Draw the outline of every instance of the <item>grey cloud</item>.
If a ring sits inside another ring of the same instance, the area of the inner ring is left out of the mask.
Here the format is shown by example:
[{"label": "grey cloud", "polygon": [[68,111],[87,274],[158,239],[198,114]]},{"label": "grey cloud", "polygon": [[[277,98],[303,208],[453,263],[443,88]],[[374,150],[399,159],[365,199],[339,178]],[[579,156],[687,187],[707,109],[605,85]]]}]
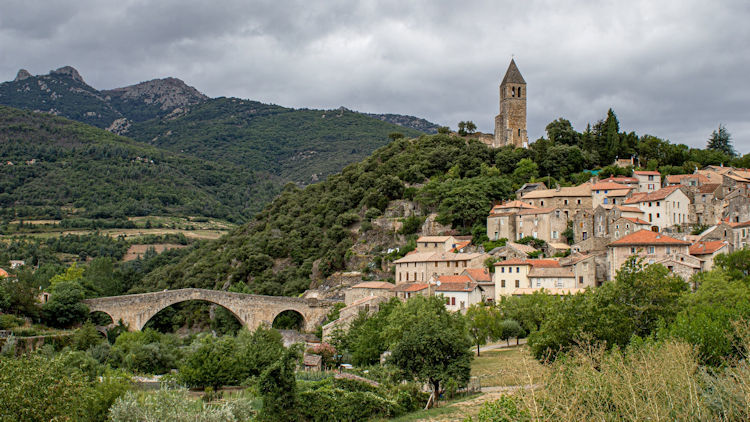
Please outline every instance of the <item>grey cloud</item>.
[{"label": "grey cloud", "polygon": [[716,125],[723,122],[733,134],[737,149],[750,152],[750,127],[746,117],[750,104],[750,84],[745,76],[750,60],[750,4],[739,0],[708,3],[695,1],[575,2],[533,1],[397,1],[357,2],[338,0],[311,3],[303,0],[198,2],[177,0],[93,2],[5,2],[0,21],[0,71],[10,80],[21,66],[39,74],[66,64],[75,66],[91,86],[110,88],[159,77],[176,76],[211,96],[235,96],[295,107],[347,107],[364,111],[412,114],[451,126],[460,120],[474,120],[482,131],[490,131],[498,107],[497,86],[513,53],[529,85],[529,129],[532,139],[543,135],[546,124],[557,117],[569,118],[579,130],[603,117],[610,106],[617,112],[623,128],[701,147]]}]

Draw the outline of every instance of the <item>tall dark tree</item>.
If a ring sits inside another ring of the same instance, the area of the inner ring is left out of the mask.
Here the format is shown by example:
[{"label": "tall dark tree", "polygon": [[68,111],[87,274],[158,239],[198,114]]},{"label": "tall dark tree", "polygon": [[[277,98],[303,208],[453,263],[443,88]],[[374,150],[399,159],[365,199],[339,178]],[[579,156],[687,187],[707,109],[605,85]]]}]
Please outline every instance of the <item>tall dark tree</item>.
[{"label": "tall dark tree", "polygon": [[714,130],[708,141],[707,146],[708,149],[720,151],[724,153],[733,157],[737,155],[733,148],[731,142],[731,134],[727,130],[725,126],[720,124],[718,130]]}]

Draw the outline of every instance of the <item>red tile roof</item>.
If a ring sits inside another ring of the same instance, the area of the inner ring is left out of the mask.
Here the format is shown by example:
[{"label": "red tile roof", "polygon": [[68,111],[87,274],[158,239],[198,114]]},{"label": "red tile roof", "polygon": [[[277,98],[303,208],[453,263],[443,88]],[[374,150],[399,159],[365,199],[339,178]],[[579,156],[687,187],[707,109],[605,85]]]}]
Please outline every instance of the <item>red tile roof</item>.
[{"label": "red tile roof", "polygon": [[673,238],[663,234],[644,229],[628,235],[616,241],[609,244],[609,246],[620,246],[643,245],[690,245],[690,242]]},{"label": "red tile roof", "polygon": [[644,202],[649,202],[662,200],[664,199],[675,191],[680,189],[680,186],[676,185],[665,187],[653,192],[649,193],[636,193],[630,198],[624,201],[625,204],[628,204]]},{"label": "red tile roof", "polygon": [[455,248],[451,251],[456,252],[457,252],[464,248],[465,247],[471,244],[471,241],[464,241],[466,242],[461,242],[456,244]]},{"label": "red tile roof", "polygon": [[660,175],[660,172],[656,171],[634,171],[633,174],[636,175]]},{"label": "red tile roof", "polygon": [[699,193],[712,193],[716,191],[721,185],[722,184],[714,183],[706,183],[699,187]]},{"label": "red tile roof", "polygon": [[465,269],[463,273],[466,273],[475,281],[479,282],[492,281],[492,278],[487,268],[473,268],[471,269]]},{"label": "red tile roof", "polygon": [[634,177],[626,177],[622,176],[614,177],[610,176],[609,178],[603,179],[602,178],[601,182],[609,182],[622,183],[638,183],[638,179]]},{"label": "red tile roof", "polygon": [[10,276],[8,272],[5,270],[1,268],[0,269],[0,278],[8,277]]},{"label": "red tile roof", "polygon": [[670,175],[666,176],[666,182],[670,184],[677,184],[681,183],[685,179],[697,179],[701,184],[709,182],[709,179],[705,176],[701,174],[682,174],[678,175]]},{"label": "red tile roof", "polygon": [[591,187],[594,190],[614,190],[629,189],[633,189],[630,187],[619,183],[602,181],[595,184]]},{"label": "red tile roof", "polygon": [[697,242],[689,247],[689,255],[695,255],[712,254],[714,253],[723,247],[727,245],[727,243],[723,241],[703,241],[701,242]]},{"label": "red tile roof", "polygon": [[425,283],[403,283],[397,285],[391,289],[391,291],[400,292],[414,292],[423,290],[429,288],[429,284]]},{"label": "red tile roof", "polygon": [[351,288],[357,288],[378,289],[389,289],[395,286],[393,284],[388,282],[374,281],[367,281],[369,282],[364,282],[356,284]]},{"label": "red tile roof", "polygon": [[466,283],[471,282],[471,279],[466,275],[442,275],[437,278],[441,283]]},{"label": "red tile roof", "polygon": [[439,292],[441,291],[446,292],[470,292],[477,288],[478,283],[470,282],[448,282],[444,283],[440,282],[442,283],[434,289]]},{"label": "red tile roof", "polygon": [[623,212],[633,212],[642,213],[644,212],[640,209],[636,207],[622,206],[617,206],[614,208],[616,208]]},{"label": "red tile roof", "polygon": [[637,224],[646,225],[650,225],[650,223],[639,218],[629,217],[621,217],[623,218]]}]

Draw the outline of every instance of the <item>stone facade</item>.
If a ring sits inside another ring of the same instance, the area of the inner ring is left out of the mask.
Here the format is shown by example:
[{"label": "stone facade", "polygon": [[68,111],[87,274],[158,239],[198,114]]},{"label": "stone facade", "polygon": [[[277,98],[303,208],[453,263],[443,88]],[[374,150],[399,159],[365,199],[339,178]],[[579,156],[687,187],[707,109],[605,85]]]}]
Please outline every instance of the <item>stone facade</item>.
[{"label": "stone facade", "polygon": [[188,288],[149,293],[87,299],[82,302],[93,312],[100,311],[109,315],[115,324],[121,321],[132,331],[140,331],[152,317],[165,308],[174,304],[191,300],[205,301],[219,305],[230,311],[243,325],[252,330],[263,324],[271,325],[276,317],[283,311],[290,310],[298,312],[304,318],[304,331],[312,331],[323,321],[330,309],[336,301],[255,295],[203,289]]},{"label": "stone facade", "polygon": [[526,98],[527,94],[526,83],[516,65],[513,59],[510,64],[502,81],[499,88],[499,113],[495,118],[495,130],[493,147],[501,147],[511,145],[517,148],[528,148],[528,141],[526,119]]}]

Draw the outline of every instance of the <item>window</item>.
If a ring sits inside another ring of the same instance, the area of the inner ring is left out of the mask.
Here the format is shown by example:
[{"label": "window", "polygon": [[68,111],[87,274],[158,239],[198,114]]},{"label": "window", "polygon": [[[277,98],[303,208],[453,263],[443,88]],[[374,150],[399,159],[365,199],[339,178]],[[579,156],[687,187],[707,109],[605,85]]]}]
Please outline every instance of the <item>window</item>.
[{"label": "window", "polygon": [[648,250],[650,255],[655,253],[655,247],[653,246],[649,246]]},{"label": "window", "polygon": [[520,273],[520,267],[516,267],[516,273]]},{"label": "window", "polygon": [[566,198],[564,201],[565,206],[566,205],[568,205],[568,201]]},{"label": "window", "polygon": [[654,180],[654,176],[653,175],[649,175],[648,177],[648,181],[652,181]]},{"label": "window", "polygon": [[405,274],[406,276],[406,280],[404,281],[409,281],[409,273],[407,272]]},{"label": "window", "polygon": [[650,212],[648,216],[649,218],[649,222],[652,222],[653,221],[653,217],[651,213]]},{"label": "window", "polygon": [[518,131],[518,135],[520,138],[521,134],[521,130],[519,127]]},{"label": "window", "polygon": [[505,288],[506,286],[506,282],[505,280],[501,280],[501,288]]},{"label": "window", "polygon": [[515,97],[516,95],[516,88],[514,87],[512,87],[512,97]]},{"label": "window", "polygon": [[584,282],[584,278],[583,276],[579,276],[579,284],[583,284]]},{"label": "window", "polygon": [[609,202],[608,203],[608,198],[604,198],[603,202],[604,204],[608,204]]},{"label": "window", "polygon": [[522,89],[520,86],[518,89],[518,96],[521,97],[522,93]]},{"label": "window", "polygon": [[581,200],[579,198],[577,201],[578,206],[579,205],[581,204]]},{"label": "window", "polygon": [[536,286],[537,288],[541,287],[541,279],[537,278],[536,281]]},{"label": "window", "polygon": [[660,202],[657,201],[656,204],[657,207],[660,206]]},{"label": "window", "polygon": [[636,251],[635,247],[631,247],[630,250],[631,254],[635,254],[636,252]]},{"label": "window", "polygon": [[660,218],[660,213],[656,213],[656,218]]},{"label": "window", "polygon": [[515,280],[515,287],[518,288],[520,287],[520,282],[519,280]]},{"label": "window", "polygon": [[666,246],[666,252],[667,254],[671,253],[671,248],[670,246]]},{"label": "window", "polygon": [[618,238],[619,238],[619,231],[616,231],[615,233],[615,237]]},{"label": "window", "polygon": [[564,283],[563,280],[559,279],[557,279],[556,282],[556,287],[558,288],[562,288],[564,287]]},{"label": "window", "polygon": [[505,273],[505,267],[501,267],[501,273]]},{"label": "window", "polygon": [[438,262],[435,262],[434,265],[437,269],[438,266]]},{"label": "window", "polygon": [[552,239],[557,239],[558,237],[558,232],[556,231],[552,231]]},{"label": "window", "polygon": [[399,282],[402,281],[402,273],[399,273]]},{"label": "window", "polygon": [[543,208],[544,204],[544,201],[542,200],[541,199],[540,204]]}]

